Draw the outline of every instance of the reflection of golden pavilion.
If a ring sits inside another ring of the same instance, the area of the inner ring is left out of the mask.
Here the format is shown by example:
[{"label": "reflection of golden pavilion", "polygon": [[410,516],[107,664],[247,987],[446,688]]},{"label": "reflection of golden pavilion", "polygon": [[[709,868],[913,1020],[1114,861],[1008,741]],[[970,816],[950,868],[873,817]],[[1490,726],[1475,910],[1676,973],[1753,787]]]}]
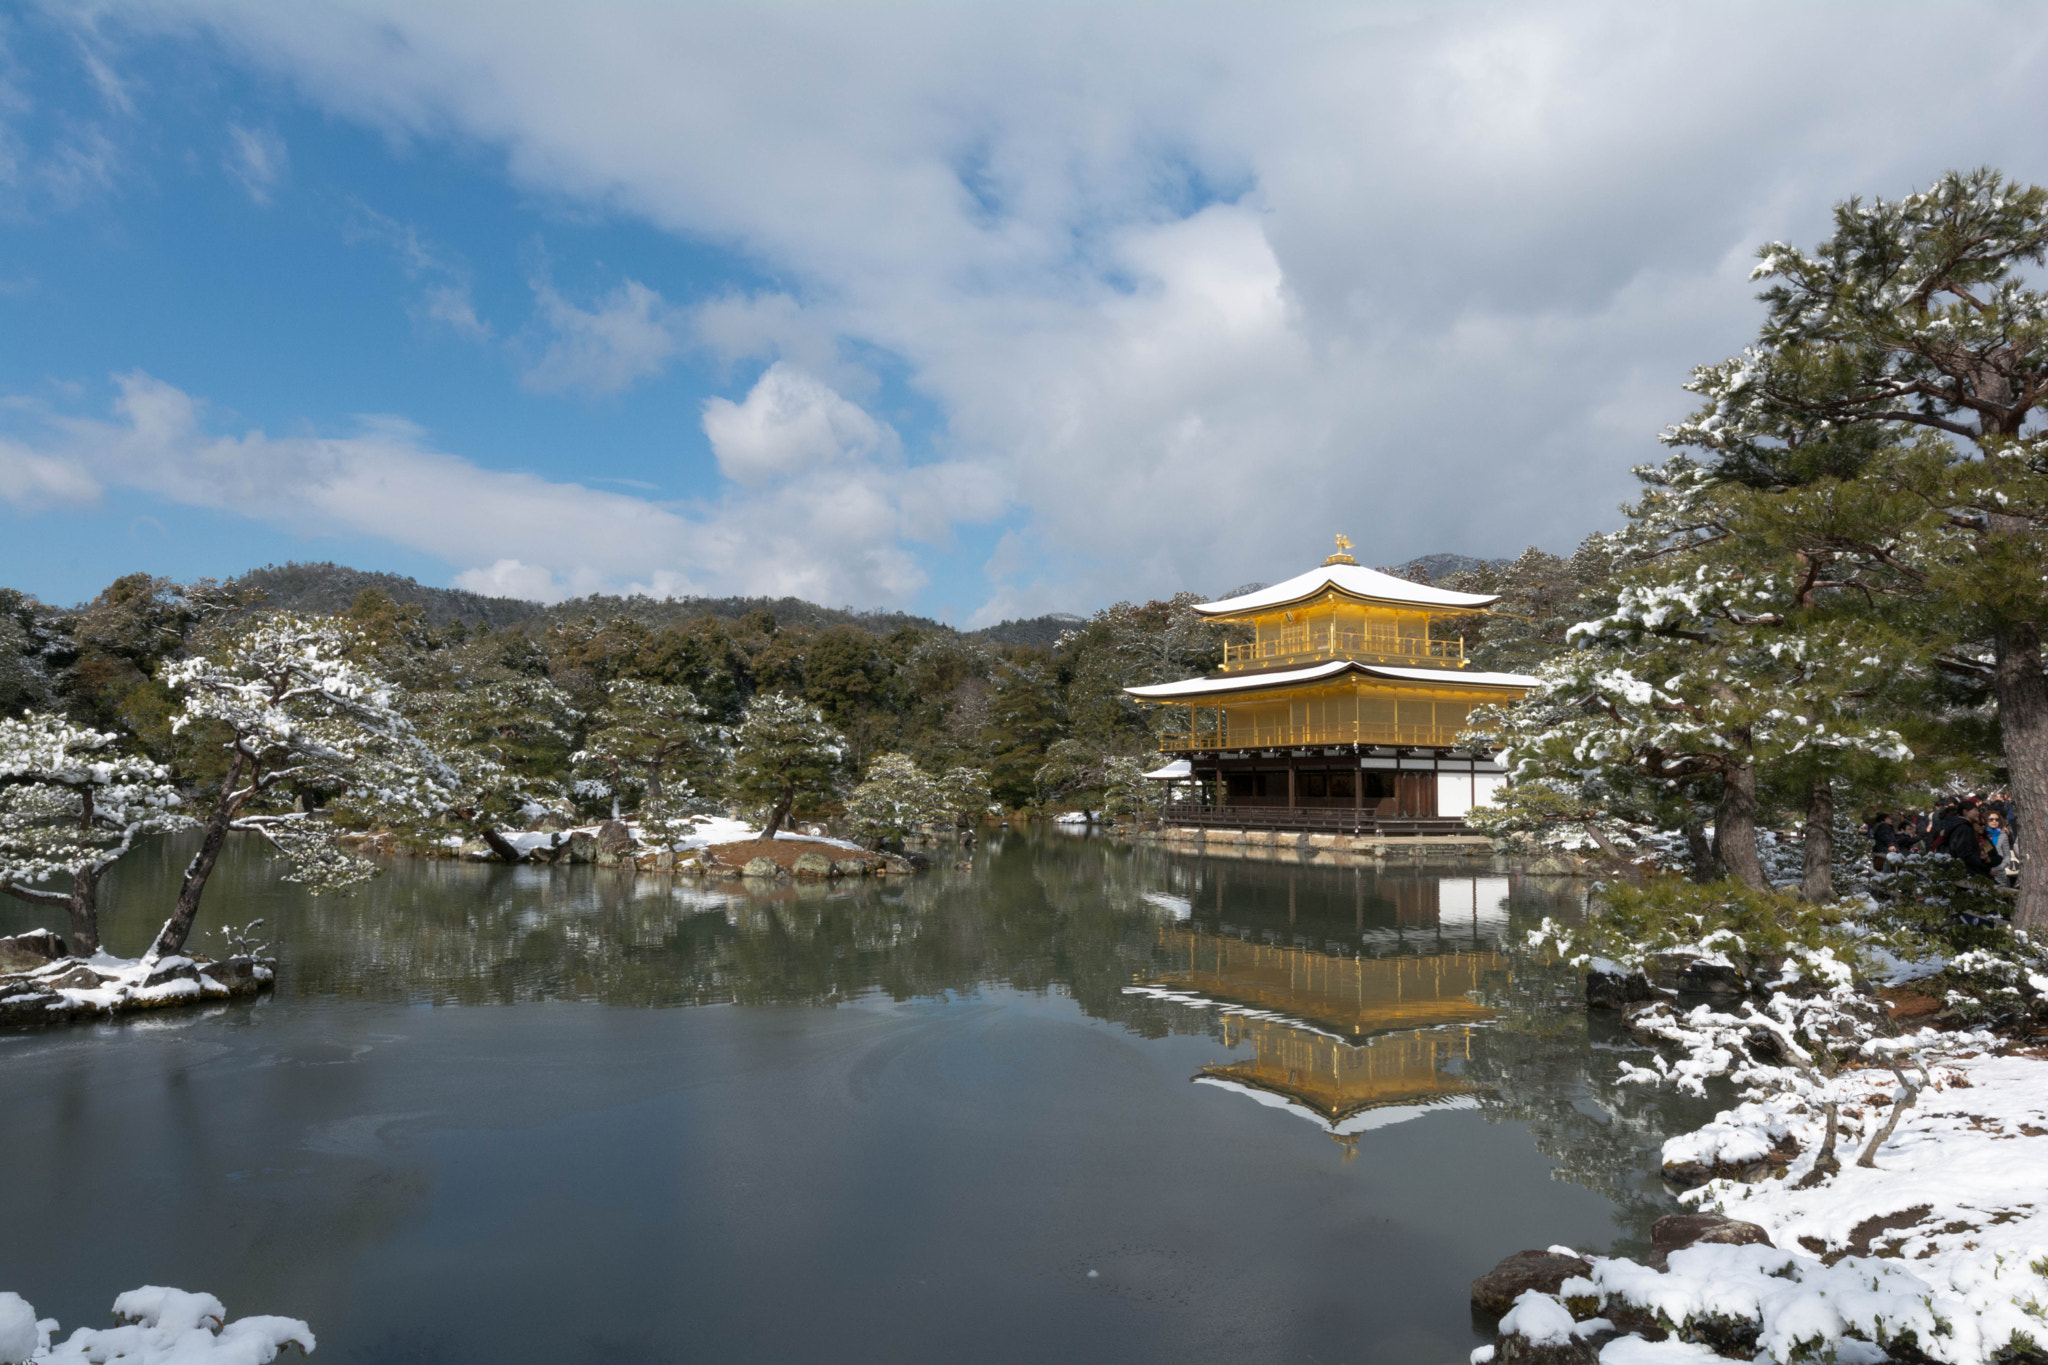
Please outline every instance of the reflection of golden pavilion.
[{"label": "reflection of golden pavilion", "polygon": [[1282,1013],[1336,1033],[1353,1037],[1396,1030],[1479,1022],[1492,1013],[1473,998],[1486,974],[1507,970],[1507,960],[1497,953],[1458,953],[1380,958],[1338,957],[1306,950],[1257,943],[1174,927],[1162,929],[1159,944],[1178,961],[1157,983],[1168,988],[1192,991],[1218,1001]]},{"label": "reflection of golden pavilion", "polygon": [[1280,1097],[1313,1113],[1334,1131],[1363,1111],[1391,1106],[1426,1104],[1469,1092],[1473,1087],[1456,1071],[1470,1056],[1469,1028],[1419,1030],[1378,1036],[1358,1045],[1277,1020],[1225,1015],[1224,1043],[1231,1047],[1250,1042],[1255,1056],[1241,1062],[1203,1066],[1196,1079],[1230,1082]]},{"label": "reflection of golden pavilion", "polygon": [[1243,1090],[1316,1120],[1350,1151],[1369,1111],[1435,1104],[1465,1096],[1475,1089],[1461,1074],[1470,1054],[1471,1028],[1492,1015],[1476,998],[1485,974],[1507,971],[1507,959],[1496,953],[1468,953],[1382,958],[1347,958],[1171,927],[1161,929],[1160,946],[1177,961],[1173,968],[1140,990],[1170,998],[1195,998],[1222,1009],[1225,1045],[1250,1044],[1251,1058],[1201,1067],[1194,1080]]}]

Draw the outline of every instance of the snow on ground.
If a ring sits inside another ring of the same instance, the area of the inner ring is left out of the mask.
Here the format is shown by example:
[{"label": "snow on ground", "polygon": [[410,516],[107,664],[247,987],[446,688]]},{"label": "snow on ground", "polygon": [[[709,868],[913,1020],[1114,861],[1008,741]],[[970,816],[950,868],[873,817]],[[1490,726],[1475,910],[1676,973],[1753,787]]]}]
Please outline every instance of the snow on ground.
[{"label": "snow on ground", "polygon": [[119,1361],[124,1365],[265,1365],[290,1346],[310,1354],[316,1347],[315,1335],[304,1321],[276,1316],[255,1316],[229,1321],[221,1301],[213,1295],[146,1285],[118,1296],[112,1312],[121,1325],[106,1329],[78,1328],[64,1342],[53,1342],[60,1323],[53,1319],[36,1320],[32,1308],[16,1294],[0,1292],[0,1365],[85,1365],[89,1362]]},{"label": "snow on ground", "polygon": [[[1747,1184],[1721,1179],[1688,1196],[1703,1207],[1764,1226],[1779,1246],[1835,1254],[1882,1249],[1902,1259],[1866,1262],[1909,1270],[1915,1286],[1870,1293],[1925,1294],[1953,1329],[1953,1354],[1934,1354],[1943,1360],[1982,1361],[2018,1332],[2048,1338],[2048,1062],[2031,1055],[1997,1054],[1980,1034],[1974,1052],[1943,1057],[1935,1076],[1867,1170],[1856,1165],[1845,1137],[1841,1172],[1810,1189],[1796,1189],[1821,1141],[1820,1123],[1804,1114],[1783,1116],[1802,1152],[1781,1179]],[[1873,1124],[1889,1109],[1895,1084],[1888,1074],[1874,1072],[1862,1119]]]},{"label": "snow on ground", "polygon": [[[227,998],[237,992],[216,976],[223,964],[197,963],[184,956],[132,959],[115,957],[102,951],[89,958],[62,957],[32,971],[10,974],[0,992],[0,1003],[13,1003],[33,994],[41,1008],[57,1014],[126,1010],[208,998]],[[255,983],[273,980],[273,966],[263,959],[248,963],[248,975]]]},{"label": "snow on ground", "polygon": [[[1802,1189],[1822,1142],[1823,1122],[1795,1100],[1750,1100],[1665,1145],[1667,1162],[1743,1153],[1782,1133],[1801,1150],[1779,1177],[1756,1181],[1717,1179],[1684,1196],[1699,1208],[1763,1226],[1776,1247],[1701,1244],[1672,1252],[1666,1273],[1624,1258],[1591,1257],[1592,1277],[1567,1281],[1554,1301],[1592,1298],[1609,1318],[1624,1304],[1660,1314],[1671,1322],[1744,1319],[1759,1324],[1757,1360],[1832,1359],[1847,1363],[1889,1360],[1879,1344],[1911,1333],[1924,1358],[1961,1365],[1982,1365],[2016,1338],[2048,1339],[2048,1060],[2030,1053],[2002,1052],[1989,1034],[1950,1035],[1930,1067],[1932,1078],[1867,1169],[1855,1164],[1865,1133],[1876,1131],[1891,1110],[1897,1083],[1887,1070],[1869,1069],[1866,1093],[1843,1107],[1838,1173]],[[1717,1359],[1701,1346],[1622,1338],[1601,1349],[1603,1365]]]}]

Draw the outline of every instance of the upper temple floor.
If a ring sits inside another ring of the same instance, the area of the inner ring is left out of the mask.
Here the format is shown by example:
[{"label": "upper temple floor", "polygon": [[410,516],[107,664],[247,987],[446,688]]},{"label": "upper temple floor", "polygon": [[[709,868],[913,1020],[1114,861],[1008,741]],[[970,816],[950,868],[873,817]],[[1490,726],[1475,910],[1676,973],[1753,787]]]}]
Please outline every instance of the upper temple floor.
[{"label": "upper temple floor", "polygon": [[1343,549],[1348,543],[1339,537],[1340,550],[1317,569],[1268,588],[1193,608],[1210,620],[1250,625],[1255,635],[1250,643],[1225,645],[1224,672],[1344,659],[1365,663],[1460,668],[1465,664],[1461,624],[1498,600],[1495,596],[1454,592],[1404,580],[1358,566]]}]

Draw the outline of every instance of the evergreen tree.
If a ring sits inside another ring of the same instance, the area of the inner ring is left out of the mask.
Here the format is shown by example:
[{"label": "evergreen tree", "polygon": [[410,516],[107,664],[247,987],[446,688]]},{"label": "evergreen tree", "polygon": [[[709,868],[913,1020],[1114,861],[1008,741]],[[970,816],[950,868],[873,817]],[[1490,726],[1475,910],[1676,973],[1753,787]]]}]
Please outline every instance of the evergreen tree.
[{"label": "evergreen tree", "polygon": [[[2048,293],[2030,286],[2021,271],[2048,258],[2048,192],[1984,170],[1944,175],[1931,189],[1893,201],[1852,199],[1836,207],[1833,235],[1809,255],[1781,242],[1765,246],[1754,277],[1774,281],[1761,297],[1769,309],[1757,343],[1738,358],[1696,370],[1690,387],[1706,401],[1693,418],[1667,432],[1667,441],[1710,451],[1723,476],[1768,489],[1825,480],[1866,482],[1920,500],[1927,514],[1897,549],[1896,564],[1954,640],[1940,661],[1954,675],[1976,679],[1995,698],[2005,763],[2027,835],[2048,819],[2048,676],[2044,676],[2043,623],[2047,619],[2048,433],[2039,421],[2048,392]],[[2048,858],[2023,858],[2015,923],[2030,929],[2048,927]],[[1906,444],[1912,431],[1938,433],[1940,439]]]},{"label": "evergreen tree", "polygon": [[[31,904],[64,907],[69,915],[72,948],[86,957],[100,950],[97,897],[101,877],[146,834],[190,827],[168,769],[150,760],[124,753],[118,735],[82,728],[54,715],[32,714],[22,719],[0,718],[0,891]],[[70,884],[62,891],[35,884],[61,878]]]},{"label": "evergreen tree", "polygon": [[605,782],[614,793],[623,787],[637,787],[641,793],[640,811],[644,821],[662,821],[688,804],[695,790],[691,779],[703,775],[717,746],[705,721],[705,710],[687,687],[619,679],[607,686],[607,704],[592,717],[590,738],[574,758],[578,769]]},{"label": "evergreen tree", "polygon": [[845,751],[844,739],[827,725],[815,707],[779,690],[755,695],[733,737],[733,756],[727,782],[731,795],[745,808],[764,812],[761,838],[772,838],[796,806],[830,799],[834,794]]},{"label": "evergreen tree", "polygon": [[335,846],[331,822],[308,820],[287,805],[293,796],[327,799],[343,813],[385,825],[413,825],[440,815],[459,802],[459,777],[399,712],[393,687],[355,660],[364,640],[336,620],[281,613],[257,619],[223,641],[216,652],[167,664],[162,680],[182,701],[174,726],[217,737],[226,757],[225,773],[204,808],[202,843],[188,865],[172,915],[160,931],[152,952],[167,954],[181,951],[194,925],[204,889],[228,834],[239,830],[259,834],[289,861],[291,877],[323,890],[371,876],[375,868]]},{"label": "evergreen tree", "polygon": [[869,767],[867,777],[853,790],[845,806],[854,837],[878,847],[887,843],[899,843],[906,835],[930,824],[952,824],[954,813],[945,783],[921,770],[908,754],[891,753],[878,756]]}]

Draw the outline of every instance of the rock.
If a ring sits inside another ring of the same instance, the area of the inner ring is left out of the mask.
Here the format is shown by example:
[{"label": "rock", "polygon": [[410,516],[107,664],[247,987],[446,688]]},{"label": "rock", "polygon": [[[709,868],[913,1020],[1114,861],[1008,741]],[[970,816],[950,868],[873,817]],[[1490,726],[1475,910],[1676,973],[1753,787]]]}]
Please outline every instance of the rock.
[{"label": "rock", "polygon": [[1521,869],[1526,873],[1533,875],[1577,876],[1580,871],[1576,862],[1561,855],[1547,854],[1531,860]]},{"label": "rock", "polygon": [[464,861],[489,862],[498,861],[497,856],[486,841],[480,838],[465,840],[458,852],[458,856]]},{"label": "rock", "polygon": [[594,838],[598,853],[610,852],[616,855],[628,852],[634,847],[634,839],[630,830],[624,823],[616,820],[606,820],[598,829]]},{"label": "rock", "polygon": [[1555,1295],[1565,1280],[1574,1276],[1589,1276],[1593,1267],[1583,1258],[1539,1250],[1524,1250],[1508,1256],[1492,1269],[1471,1283],[1471,1303],[1474,1311],[1488,1317],[1497,1318],[1507,1313],[1522,1292],[1532,1289]]},{"label": "rock", "polygon": [[227,989],[231,995],[254,994],[270,981],[268,975],[259,975],[257,959],[245,956],[237,956],[221,961],[204,963],[199,966],[200,974],[218,983]]},{"label": "rock", "polygon": [[567,818],[555,813],[551,812],[544,815],[532,825],[535,831],[554,832],[566,830],[569,826]]},{"label": "rock", "polygon": [[52,1012],[49,1006],[62,1001],[55,993],[37,988],[16,989],[0,985],[0,1025],[36,1024],[52,1022],[64,1016]]},{"label": "rock", "polygon": [[834,875],[835,861],[831,858],[819,852],[806,852],[799,855],[794,861],[791,868],[793,875],[800,877],[823,878]]},{"label": "rock", "polygon": [[1629,1005],[1660,998],[1658,992],[1641,972],[1620,973],[1595,968],[1586,972],[1586,998],[1589,1008],[1625,1010]]},{"label": "rock", "polygon": [[182,957],[165,958],[143,981],[143,988],[153,987],[176,980],[198,980],[199,974],[197,966],[192,960]]},{"label": "rock", "polygon": [[1774,1246],[1766,1230],[1757,1224],[1710,1213],[1681,1213],[1661,1216],[1651,1226],[1652,1255],[1648,1263],[1661,1270],[1667,1268],[1669,1255],[1674,1251],[1698,1244],[1753,1245]]},{"label": "rock", "polygon": [[89,967],[81,963],[61,972],[38,977],[37,982],[47,989],[55,991],[68,990],[97,990],[103,983],[103,979]]},{"label": "rock", "polygon": [[911,862],[902,857],[892,855],[884,858],[878,870],[885,875],[909,875],[914,873],[917,869]]},{"label": "rock", "polygon": [[1673,976],[1672,984],[1680,993],[1725,996],[1738,996],[1748,994],[1749,982],[1739,971],[1730,965],[1693,959],[1686,962]]},{"label": "rock", "polygon": [[64,940],[54,932],[46,929],[26,931],[11,937],[0,937],[0,973],[34,969],[52,961],[69,956]]},{"label": "rock", "polygon": [[864,876],[870,869],[870,860],[859,858],[841,858],[833,861],[832,866],[833,876]]},{"label": "rock", "polygon": [[749,860],[741,870],[741,875],[750,878],[776,878],[784,875],[783,869],[777,862],[764,856],[759,856]]},{"label": "rock", "polygon": [[953,865],[954,871],[972,871],[974,865],[971,859],[962,859],[956,861]]},{"label": "rock", "polygon": [[595,838],[588,831],[577,831],[570,834],[558,856],[558,861],[574,864],[588,864],[596,861],[597,845]]},{"label": "rock", "polygon": [[1494,1365],[1597,1365],[1599,1357],[1598,1347],[1583,1337],[1553,1344],[1535,1345],[1522,1335],[1511,1333],[1497,1338],[1493,1358]]},{"label": "rock", "polygon": [[642,851],[634,861],[639,870],[661,873],[673,872],[676,859],[671,851],[664,849]]}]

